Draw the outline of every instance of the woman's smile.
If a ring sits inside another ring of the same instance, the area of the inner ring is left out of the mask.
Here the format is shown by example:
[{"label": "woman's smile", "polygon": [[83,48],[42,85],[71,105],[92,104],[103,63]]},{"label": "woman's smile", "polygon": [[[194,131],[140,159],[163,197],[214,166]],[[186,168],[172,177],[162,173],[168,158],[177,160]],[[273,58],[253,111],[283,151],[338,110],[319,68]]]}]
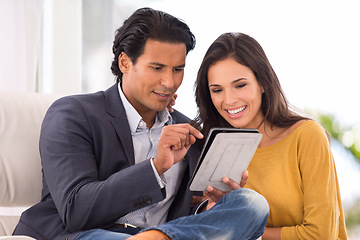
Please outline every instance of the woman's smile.
[{"label": "woman's smile", "polygon": [[228,113],[229,117],[233,118],[237,118],[243,116],[243,114],[246,112],[244,112],[247,107],[248,106],[244,106],[242,107],[230,109],[226,109],[224,110]]}]

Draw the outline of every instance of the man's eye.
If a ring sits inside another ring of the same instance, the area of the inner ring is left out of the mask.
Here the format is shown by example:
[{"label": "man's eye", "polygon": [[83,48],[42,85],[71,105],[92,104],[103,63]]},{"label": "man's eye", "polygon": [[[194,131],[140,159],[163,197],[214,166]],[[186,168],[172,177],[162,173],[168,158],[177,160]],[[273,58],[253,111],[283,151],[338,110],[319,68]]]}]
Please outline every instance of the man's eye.
[{"label": "man's eye", "polygon": [[155,70],[161,70],[163,68],[159,66],[153,66],[151,67]]},{"label": "man's eye", "polygon": [[184,68],[175,68],[174,71],[176,72],[180,72],[184,70]]}]

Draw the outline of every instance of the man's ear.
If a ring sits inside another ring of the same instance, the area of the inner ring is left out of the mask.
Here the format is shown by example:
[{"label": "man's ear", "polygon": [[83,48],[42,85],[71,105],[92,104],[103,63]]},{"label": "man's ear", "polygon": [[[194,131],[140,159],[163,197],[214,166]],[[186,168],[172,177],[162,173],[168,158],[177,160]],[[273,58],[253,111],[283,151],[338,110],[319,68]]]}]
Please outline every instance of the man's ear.
[{"label": "man's ear", "polygon": [[128,72],[130,64],[131,64],[131,60],[130,59],[125,52],[121,52],[120,56],[119,54],[118,62],[120,71],[124,74],[124,73]]}]

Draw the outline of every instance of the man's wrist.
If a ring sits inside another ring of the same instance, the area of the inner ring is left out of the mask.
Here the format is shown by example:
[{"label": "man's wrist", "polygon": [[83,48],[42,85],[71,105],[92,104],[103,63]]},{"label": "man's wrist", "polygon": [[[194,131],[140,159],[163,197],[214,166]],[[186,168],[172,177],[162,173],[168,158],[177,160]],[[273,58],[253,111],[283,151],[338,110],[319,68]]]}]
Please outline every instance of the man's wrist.
[{"label": "man's wrist", "polygon": [[167,181],[164,174],[160,175],[159,174],[155,166],[153,161],[154,159],[155,158],[151,158],[150,161],[152,167],[156,178],[160,187],[160,188],[164,188],[166,186],[167,182]]}]

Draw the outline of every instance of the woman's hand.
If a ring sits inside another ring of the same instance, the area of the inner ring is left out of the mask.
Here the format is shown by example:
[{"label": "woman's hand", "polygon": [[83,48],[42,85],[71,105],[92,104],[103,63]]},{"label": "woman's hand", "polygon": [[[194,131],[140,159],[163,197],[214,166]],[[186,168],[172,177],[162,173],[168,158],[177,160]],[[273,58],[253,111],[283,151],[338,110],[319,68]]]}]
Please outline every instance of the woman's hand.
[{"label": "woman's hand", "polygon": [[[207,189],[206,195],[209,199],[209,201],[206,209],[208,210],[209,209],[217,203],[224,195],[228,193],[215,188],[211,186],[208,186]],[[227,177],[225,177],[222,179],[224,183],[230,187],[230,189],[235,190],[239,188],[244,187],[247,181],[248,177],[248,171],[244,171],[243,176],[242,174],[242,179],[240,183],[238,183]]]},{"label": "woman's hand", "polygon": [[168,111],[171,113],[175,112],[174,111],[173,107],[175,104],[177,96],[177,93],[176,95],[175,93],[169,102],[167,106]]},{"label": "woman's hand", "polygon": [[281,238],[281,228],[272,228],[266,227],[263,235],[262,236],[262,240],[280,240]]}]

